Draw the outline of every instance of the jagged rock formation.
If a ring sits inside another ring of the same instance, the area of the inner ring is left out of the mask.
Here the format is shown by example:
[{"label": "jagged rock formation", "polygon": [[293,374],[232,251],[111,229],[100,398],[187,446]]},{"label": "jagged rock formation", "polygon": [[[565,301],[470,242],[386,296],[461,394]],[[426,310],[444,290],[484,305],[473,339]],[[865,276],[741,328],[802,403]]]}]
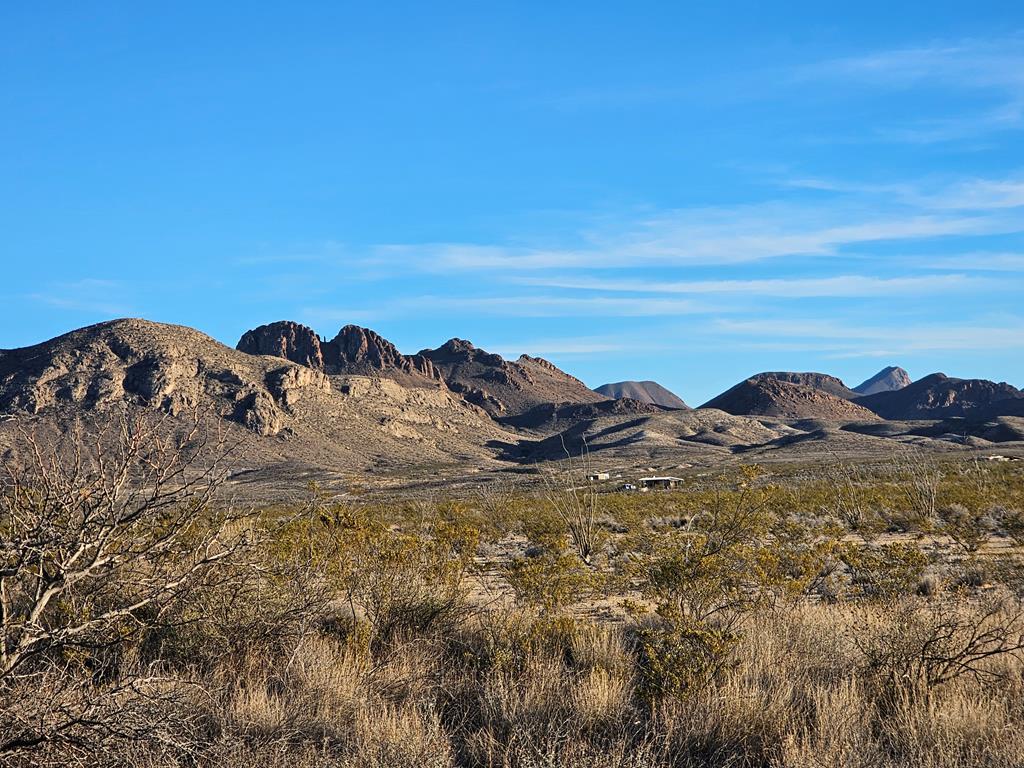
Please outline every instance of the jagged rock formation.
[{"label": "jagged rock formation", "polygon": [[656,382],[652,381],[627,381],[623,382],[604,384],[593,391],[613,399],[625,398],[673,409],[688,409],[687,404],[679,397]]},{"label": "jagged rock formation", "polygon": [[589,389],[579,380],[562,371],[548,361],[524,355],[514,362],[505,360],[502,356],[484,351],[465,340],[453,338],[437,349],[422,350],[419,355],[429,360],[440,373],[449,388],[494,416],[505,417],[519,415],[538,405],[548,403],[588,403],[599,402],[605,398]]},{"label": "jagged rock formation", "polygon": [[437,386],[441,381],[440,374],[430,361],[420,355],[407,356],[400,353],[395,345],[372,330],[353,325],[344,326],[333,340],[323,341],[311,328],[289,321],[277,321],[246,332],[235,346],[239,351],[255,355],[270,355],[284,358],[333,375],[376,375],[395,379],[407,386]]},{"label": "jagged rock formation", "polygon": [[867,395],[860,398],[858,403],[887,419],[905,420],[924,419],[944,419],[952,417],[987,419],[1003,416],[1024,416],[1024,392],[1004,382],[1000,383],[979,379],[962,379],[952,378],[938,372],[925,377],[899,390]]},{"label": "jagged rock formation", "polygon": [[883,369],[859,385],[853,388],[853,391],[860,395],[870,395],[882,392],[896,391],[910,385],[912,381],[907,371],[899,367],[890,366]]},{"label": "jagged rock formation", "polygon": [[[374,333],[350,325],[328,343],[298,324],[279,323],[253,330],[238,344],[247,351],[234,350],[193,329],[138,320],[117,320],[81,329],[32,347],[0,351],[0,455],[16,446],[24,428],[64,442],[79,423],[86,428],[116,423],[117,414],[153,416],[170,430],[188,424],[194,410],[207,415],[213,433],[223,433],[234,448],[227,466],[233,473],[232,492],[251,487],[266,499],[306,492],[310,481],[331,493],[342,493],[353,484],[376,483],[379,489],[405,483],[416,492],[455,479],[477,489],[507,472],[536,473],[534,462],[588,452],[621,466],[670,468],[735,456],[784,455],[810,461],[832,452],[854,458],[902,449],[955,451],[1001,444],[1000,450],[1024,454],[1024,393],[1007,384],[934,375],[896,391],[863,396],[854,402],[832,394],[842,382],[819,374],[763,374],[743,382],[696,411],[672,410],[628,398],[608,400],[546,361],[525,355],[512,363],[457,339],[418,358],[404,356]],[[467,402],[459,392],[476,392],[480,407]],[[441,375],[453,377],[450,389]]]},{"label": "jagged rock formation", "polygon": [[[842,421],[874,420],[878,417],[869,410],[821,388],[784,379],[773,373],[755,376],[740,383],[700,407],[704,409],[718,409],[734,415],[752,415],[771,416],[789,419],[820,419],[830,421]],[[796,378],[808,374],[791,374]]]},{"label": "jagged rock formation", "polygon": [[[511,437],[485,413],[442,387],[408,387],[388,378],[350,375],[334,376],[278,357],[250,355],[230,348],[193,329],[138,320],[117,320],[84,328],[31,347],[0,352],[0,444],[22,424],[44,425],[55,435],[65,434],[78,420],[99,424],[111,421],[114,411],[165,414],[168,429],[197,412],[219,420],[241,447],[234,457],[258,465],[276,461],[299,461],[358,470],[382,461],[394,466],[461,460],[491,460],[495,452],[488,445]],[[349,360],[372,359],[372,337],[367,347],[357,343],[343,349]],[[302,333],[286,335],[291,350],[302,348]]]},{"label": "jagged rock formation", "polygon": [[812,388],[843,399],[854,399],[858,396],[856,392],[848,388],[841,379],[827,374],[812,372],[764,372],[750,378],[757,380],[764,379],[773,379]]},{"label": "jagged rock formation", "polygon": [[331,387],[324,374],[286,362],[275,363],[237,353],[193,329],[138,320],[118,320],[84,328],[33,347],[6,351],[0,358],[0,412],[38,414],[49,409],[91,411],[118,403],[156,408],[173,415],[215,402],[226,415],[260,435],[276,435],[284,425],[284,412],[291,408],[309,391],[327,392]]},{"label": "jagged rock formation", "polygon": [[318,370],[324,370],[324,361],[320,337],[309,327],[289,321],[278,321],[246,332],[235,347],[240,351],[255,355],[266,355],[284,358]]}]

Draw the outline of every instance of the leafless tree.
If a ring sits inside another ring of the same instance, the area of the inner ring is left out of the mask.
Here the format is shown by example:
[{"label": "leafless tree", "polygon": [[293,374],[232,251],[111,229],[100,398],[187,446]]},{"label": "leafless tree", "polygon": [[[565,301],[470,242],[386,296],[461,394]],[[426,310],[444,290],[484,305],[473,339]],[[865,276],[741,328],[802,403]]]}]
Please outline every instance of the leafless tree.
[{"label": "leafless tree", "polygon": [[993,599],[974,605],[961,601],[915,601],[882,608],[893,614],[885,631],[860,631],[853,640],[865,658],[868,670],[880,676],[890,688],[918,687],[926,696],[935,688],[963,676],[969,676],[984,684],[990,684],[1002,677],[1003,671],[994,661],[1010,656],[1019,658],[1024,651],[1024,620],[1019,602]]},{"label": "leafless tree", "polygon": [[86,754],[107,740],[160,731],[160,707],[155,703],[169,693],[158,668],[131,654],[148,632],[167,623],[177,598],[200,583],[209,583],[216,568],[249,544],[245,513],[212,503],[221,481],[225,442],[207,433],[199,413],[186,424],[161,417],[120,415],[88,439],[81,426],[64,435],[57,445],[47,445],[38,434],[22,431],[15,447],[0,463],[0,712],[0,757],[61,746]]},{"label": "leafless tree", "polygon": [[925,528],[933,527],[938,507],[940,490],[943,477],[942,469],[933,461],[929,460],[922,454],[912,454],[908,453],[901,456],[893,455],[893,469],[910,511]]},{"label": "leafless tree", "polygon": [[593,482],[588,444],[583,441],[579,459],[575,458],[566,447],[563,439],[562,447],[567,457],[561,477],[546,475],[547,499],[566,527],[574,549],[583,562],[590,565],[598,543],[598,494]]},{"label": "leafless tree", "polygon": [[849,531],[856,534],[866,543],[871,543],[885,526],[886,521],[880,511],[864,496],[863,489],[871,487],[873,479],[863,468],[845,462],[833,452],[833,461],[824,468],[830,494],[830,510]]}]

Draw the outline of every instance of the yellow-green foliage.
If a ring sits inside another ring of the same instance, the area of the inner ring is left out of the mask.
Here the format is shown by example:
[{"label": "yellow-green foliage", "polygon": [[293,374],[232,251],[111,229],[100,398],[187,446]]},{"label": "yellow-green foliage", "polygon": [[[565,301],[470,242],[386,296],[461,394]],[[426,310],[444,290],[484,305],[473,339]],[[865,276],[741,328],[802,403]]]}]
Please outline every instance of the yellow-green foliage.
[{"label": "yellow-green foliage", "polygon": [[[947,768],[1024,764],[1024,662],[1020,657],[1020,556],[995,535],[1024,536],[1021,474],[1015,467],[949,464],[926,472],[927,488],[906,491],[907,468],[882,465],[836,475],[804,468],[751,467],[692,478],[680,491],[600,496],[601,550],[586,563],[570,544],[566,522],[544,496],[523,495],[383,503],[365,495],[353,503],[318,502],[302,509],[268,508],[252,531],[260,545],[169,607],[167,626],[107,655],[72,648],[60,660],[69,677],[0,692],[0,737],[20,732],[19,705],[75,687],[109,685],[130,667],[159,671],[159,684],[176,696],[154,721],[152,742],[112,742],[141,767],[170,764],[391,766],[405,764],[454,766],[706,766]],[[62,764],[55,747],[41,764]]]},{"label": "yellow-green foliage", "polygon": [[897,542],[889,544],[865,547],[845,547],[842,558],[851,569],[854,594],[870,598],[885,598],[910,592],[920,580],[929,561],[927,555],[915,544]]},{"label": "yellow-green foliage", "polygon": [[562,552],[549,553],[545,552],[535,557],[523,557],[514,559],[504,570],[505,577],[519,599],[525,603],[551,612],[595,594],[600,587],[601,579],[575,555]]}]

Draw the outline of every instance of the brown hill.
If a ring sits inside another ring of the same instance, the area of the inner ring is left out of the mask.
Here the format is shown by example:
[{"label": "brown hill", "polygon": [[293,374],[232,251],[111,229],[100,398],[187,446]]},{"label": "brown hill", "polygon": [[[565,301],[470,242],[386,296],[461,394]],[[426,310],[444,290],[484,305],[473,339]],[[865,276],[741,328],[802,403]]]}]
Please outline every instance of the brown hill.
[{"label": "brown hill", "polygon": [[595,403],[606,399],[546,360],[523,355],[516,361],[508,361],[497,354],[489,353],[462,339],[451,339],[439,348],[420,351],[419,355],[433,363],[450,389],[461,394],[470,402],[480,406],[494,416],[513,416],[521,414],[540,404],[549,403]]},{"label": "brown hill", "polygon": [[118,320],[83,328],[31,347],[0,352],[0,412],[9,417],[0,421],[0,432],[28,424],[51,425],[59,435],[80,419],[102,422],[121,409],[167,413],[170,423],[196,409],[217,418],[242,443],[241,458],[256,465],[285,461],[356,471],[380,463],[396,466],[493,457],[489,443],[510,436],[481,411],[439,385],[432,388],[408,388],[382,376],[330,375],[284,359],[247,354],[230,348],[193,329],[138,320]]},{"label": "brown hill", "polygon": [[438,387],[442,377],[431,362],[419,355],[407,356],[400,353],[395,345],[372,330],[348,324],[331,341],[323,341],[311,328],[289,321],[277,321],[246,332],[235,346],[239,351],[254,355],[270,355],[287,359],[333,375],[355,375],[382,376],[396,380],[406,386]]},{"label": "brown hill", "polygon": [[773,379],[812,388],[840,398],[849,400],[857,398],[858,394],[847,387],[841,379],[827,374],[812,372],[766,372],[755,375],[752,379]]},{"label": "brown hill", "polygon": [[989,419],[1001,416],[1024,416],[1024,392],[1005,382],[998,383],[980,379],[962,379],[952,378],[936,372],[901,389],[861,397],[857,402],[886,419],[908,420],[921,419],[943,419],[954,417]]},{"label": "brown hill", "polygon": [[688,409],[687,404],[679,397],[656,382],[652,381],[627,381],[605,384],[593,390],[612,399],[625,398],[674,409]]},{"label": "brown hill", "polygon": [[774,374],[763,374],[743,381],[700,407],[704,409],[718,409],[734,415],[760,415],[791,419],[819,419],[835,421],[875,420],[877,416],[865,408],[817,387],[781,379]]},{"label": "brown hill", "polygon": [[521,414],[498,419],[500,423],[519,429],[551,433],[564,429],[577,422],[596,419],[606,416],[622,416],[659,413],[668,410],[660,406],[628,398],[619,398],[587,403],[542,403]]}]

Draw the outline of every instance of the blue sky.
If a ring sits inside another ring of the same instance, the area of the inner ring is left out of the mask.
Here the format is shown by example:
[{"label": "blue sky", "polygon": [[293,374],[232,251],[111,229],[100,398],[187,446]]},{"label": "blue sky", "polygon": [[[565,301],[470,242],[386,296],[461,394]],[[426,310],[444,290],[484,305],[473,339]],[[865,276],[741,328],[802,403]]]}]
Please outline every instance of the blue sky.
[{"label": "blue sky", "polygon": [[24,346],[103,319],[131,315],[194,326],[231,345],[250,326],[285,318],[307,323],[328,338],[349,321],[373,327],[410,353],[457,335],[512,357],[524,352],[547,357],[594,386],[613,379],[655,379],[697,404],[751,373],[774,369],[826,371],[855,384],[888,363],[903,365],[916,377],[935,371],[1024,383],[1024,16],[1019,3],[863,3],[818,3],[102,3],[5,3],[0,18],[0,347]]}]

